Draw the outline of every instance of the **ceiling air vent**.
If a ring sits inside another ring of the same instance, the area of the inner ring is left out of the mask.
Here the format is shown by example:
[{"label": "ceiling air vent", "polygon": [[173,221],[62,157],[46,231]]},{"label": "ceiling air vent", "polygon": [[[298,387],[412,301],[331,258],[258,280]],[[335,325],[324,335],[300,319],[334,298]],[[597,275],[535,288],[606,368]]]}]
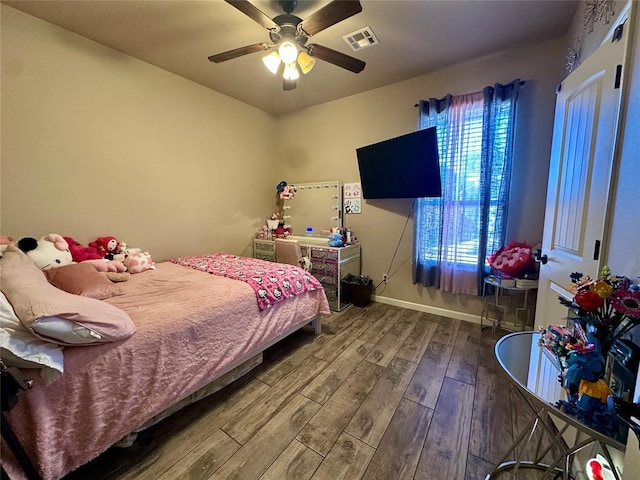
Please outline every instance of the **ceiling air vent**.
[{"label": "ceiling air vent", "polygon": [[350,46],[352,50],[357,51],[370,46],[380,43],[369,26],[368,26],[344,36],[343,37],[346,43]]}]

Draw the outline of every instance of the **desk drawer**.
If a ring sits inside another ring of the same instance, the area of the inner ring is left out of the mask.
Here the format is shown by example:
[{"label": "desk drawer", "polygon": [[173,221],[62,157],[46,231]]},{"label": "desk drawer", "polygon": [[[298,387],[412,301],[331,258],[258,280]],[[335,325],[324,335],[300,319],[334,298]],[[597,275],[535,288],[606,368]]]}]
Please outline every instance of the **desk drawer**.
[{"label": "desk drawer", "polygon": [[259,241],[255,241],[254,244],[254,249],[256,253],[260,252],[268,254],[275,254],[275,243],[271,241],[267,241],[263,242]]},{"label": "desk drawer", "polygon": [[332,261],[337,262],[339,253],[336,249],[331,249],[319,247],[311,247],[311,258],[312,262],[315,260],[319,260]]},{"label": "desk drawer", "polygon": [[331,263],[314,262],[312,265],[312,273],[317,276],[328,276],[333,278],[337,278],[338,269],[338,265],[335,263]]}]

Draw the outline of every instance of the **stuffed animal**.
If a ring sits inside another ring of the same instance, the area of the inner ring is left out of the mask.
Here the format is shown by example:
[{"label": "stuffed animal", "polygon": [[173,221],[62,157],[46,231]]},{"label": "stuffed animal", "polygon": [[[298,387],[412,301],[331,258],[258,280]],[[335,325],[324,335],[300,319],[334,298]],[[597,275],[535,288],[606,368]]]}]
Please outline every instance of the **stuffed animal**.
[{"label": "stuffed animal", "polygon": [[74,262],[82,262],[87,260],[96,259],[102,259],[104,256],[95,247],[85,246],[75,240],[71,237],[63,236],[64,240],[68,243],[71,254]]},{"label": "stuffed animal", "polygon": [[280,199],[284,200],[293,199],[297,192],[296,188],[287,184],[285,181],[281,181],[276,188],[277,193]]},{"label": "stuffed animal", "polygon": [[127,245],[124,241],[118,243],[117,252],[113,256],[112,260],[118,260],[124,262],[125,258],[130,255],[142,252],[141,248],[132,248]]},{"label": "stuffed animal", "polygon": [[127,269],[131,274],[140,273],[147,270],[156,268],[151,256],[148,252],[140,252],[128,255],[127,255],[124,261],[124,265],[128,268]]},{"label": "stuffed animal", "polygon": [[14,243],[14,241],[12,237],[3,235],[0,235],[0,257],[2,257],[2,252],[6,249],[8,245],[10,245]]},{"label": "stuffed animal", "polygon": [[333,233],[329,235],[328,245],[334,247],[341,247],[345,244],[343,242],[342,235],[339,233]]},{"label": "stuffed animal", "polygon": [[86,260],[81,263],[89,263],[93,265],[98,271],[103,272],[112,272],[119,273],[126,272],[127,270],[126,266],[120,261],[104,259],[94,259],[90,260]]},{"label": "stuffed animal", "polygon": [[114,254],[118,253],[118,248],[119,242],[115,237],[111,236],[106,236],[104,237],[99,237],[95,240],[89,243],[89,246],[96,248],[99,253],[105,258],[112,259]]},{"label": "stuffed animal", "polygon": [[42,237],[38,240],[31,237],[25,237],[19,240],[17,245],[19,249],[26,253],[42,271],[74,263],[68,244],[61,235],[53,233]]},{"label": "stuffed animal", "polygon": [[513,277],[517,277],[526,273],[533,271],[535,268],[535,262],[532,251],[532,246],[525,242],[510,241],[507,245],[502,247],[491,255],[487,259],[492,269],[502,273]]},{"label": "stuffed animal", "polygon": [[[59,234],[52,233],[42,237],[38,240],[31,237],[24,237],[18,241],[18,248],[27,254],[41,270],[46,270],[74,263],[67,241]],[[89,263],[100,272],[125,272],[127,267],[121,262],[102,259],[91,259],[82,263]]]}]

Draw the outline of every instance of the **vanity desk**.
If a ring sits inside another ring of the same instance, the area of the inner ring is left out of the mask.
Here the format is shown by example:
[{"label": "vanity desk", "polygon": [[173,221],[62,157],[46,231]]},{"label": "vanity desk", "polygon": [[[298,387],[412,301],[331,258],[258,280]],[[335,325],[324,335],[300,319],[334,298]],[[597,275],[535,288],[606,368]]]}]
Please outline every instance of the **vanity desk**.
[{"label": "vanity desk", "polygon": [[[332,247],[328,245],[329,228],[343,228],[342,215],[342,186],[338,180],[312,183],[290,183],[289,186],[295,188],[296,194],[294,198],[286,199],[279,205],[284,223],[290,225],[294,234],[286,238],[299,241],[303,257],[308,257],[312,263],[311,273],[323,284],[331,310],[340,311],[351,303],[347,290],[343,288],[341,279],[349,274],[359,276],[361,260],[360,253],[360,245],[356,243],[340,247]],[[253,257],[269,261],[275,261],[275,242],[269,239],[255,238],[253,242]],[[300,232],[307,232],[307,235],[299,235]]]}]

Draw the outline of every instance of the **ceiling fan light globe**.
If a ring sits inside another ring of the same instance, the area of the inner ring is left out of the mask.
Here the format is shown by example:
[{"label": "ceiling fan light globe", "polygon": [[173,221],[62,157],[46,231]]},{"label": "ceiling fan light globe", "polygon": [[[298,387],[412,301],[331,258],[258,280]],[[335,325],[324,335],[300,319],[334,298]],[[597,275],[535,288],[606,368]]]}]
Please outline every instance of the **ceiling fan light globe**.
[{"label": "ceiling fan light globe", "polygon": [[297,61],[303,74],[306,74],[311,71],[315,64],[315,59],[308,54],[307,52],[301,51],[298,56]]},{"label": "ceiling fan light globe", "polygon": [[280,66],[281,60],[278,52],[275,51],[265,56],[264,56],[262,60],[264,64],[268,69],[270,71],[275,75],[277,73]]},{"label": "ceiling fan light globe", "polygon": [[298,50],[296,46],[293,42],[286,40],[281,43],[278,49],[278,52],[281,59],[285,64],[289,64],[295,62],[298,55]]},{"label": "ceiling fan light globe", "polygon": [[283,78],[286,80],[296,80],[298,79],[300,75],[297,69],[296,64],[292,62],[285,65],[285,68],[283,74]]}]

